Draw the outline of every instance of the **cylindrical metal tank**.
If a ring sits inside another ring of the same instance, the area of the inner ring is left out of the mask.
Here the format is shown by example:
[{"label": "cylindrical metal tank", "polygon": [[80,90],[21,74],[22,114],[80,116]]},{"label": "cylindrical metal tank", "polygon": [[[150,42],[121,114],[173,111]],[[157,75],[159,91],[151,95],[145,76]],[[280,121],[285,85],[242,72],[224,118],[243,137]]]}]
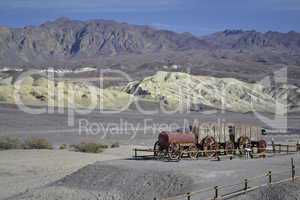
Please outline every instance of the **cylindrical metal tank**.
[{"label": "cylindrical metal tank", "polygon": [[174,133],[163,132],[159,134],[158,140],[161,147],[167,147],[171,144],[196,144],[196,136],[192,133],[178,133],[176,132]]}]

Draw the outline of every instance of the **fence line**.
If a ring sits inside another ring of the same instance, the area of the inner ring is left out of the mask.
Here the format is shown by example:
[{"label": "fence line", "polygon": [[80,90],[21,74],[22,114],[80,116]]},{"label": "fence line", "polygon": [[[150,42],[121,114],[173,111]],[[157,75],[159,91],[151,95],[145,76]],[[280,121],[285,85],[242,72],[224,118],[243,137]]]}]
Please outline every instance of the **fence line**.
[{"label": "fence line", "polygon": [[[290,170],[287,170],[276,172],[269,171],[265,174],[250,178],[247,178],[235,184],[219,186],[212,187],[208,187],[197,191],[187,193],[173,197],[160,199],[161,200],[170,200],[181,199],[185,198],[187,200],[192,200],[192,197],[198,194],[210,191],[214,193],[214,196],[205,200],[223,200],[228,199],[259,189],[259,188],[278,184],[291,181],[291,182],[295,182],[296,179],[300,179],[300,176],[296,176],[296,167],[294,162],[294,158],[291,158],[291,166]],[[267,182],[263,184],[255,185],[250,187],[250,186],[249,182],[255,180],[259,179],[260,178],[267,178]],[[239,187],[243,189],[240,189],[227,193],[228,194],[221,194],[221,190],[226,188],[226,189],[235,187],[236,186],[241,186]],[[283,174],[287,174],[285,173],[289,173],[288,178],[283,178],[279,180],[275,181],[273,180],[274,176]],[[154,198],[153,200],[158,200],[158,198]]]},{"label": "fence line", "polygon": [[[290,144],[276,144],[272,142],[273,143],[265,148],[254,148],[258,151],[261,150],[262,152],[261,153],[257,153],[251,152],[252,157],[253,156],[263,156],[261,157],[267,156],[267,154],[277,155],[280,154],[284,153],[285,154],[296,153],[300,151],[300,145],[298,141],[297,144],[292,145]],[[222,153],[226,156],[232,156],[236,155],[236,151],[237,151],[244,155],[247,153],[245,150],[241,149],[228,150],[224,149],[219,149],[217,150],[201,150],[187,151],[181,152],[180,158],[181,156],[182,158],[182,154],[186,154],[195,153],[198,155],[195,157],[201,157],[205,158],[206,153],[207,154],[214,153],[214,155],[210,157],[220,159]],[[158,153],[158,150],[150,149],[144,149],[134,148],[133,151],[133,158],[135,159],[144,158],[153,158],[156,153]],[[138,155],[138,151],[139,152],[153,153],[153,155]],[[233,152],[234,153],[229,153],[229,152]]]}]

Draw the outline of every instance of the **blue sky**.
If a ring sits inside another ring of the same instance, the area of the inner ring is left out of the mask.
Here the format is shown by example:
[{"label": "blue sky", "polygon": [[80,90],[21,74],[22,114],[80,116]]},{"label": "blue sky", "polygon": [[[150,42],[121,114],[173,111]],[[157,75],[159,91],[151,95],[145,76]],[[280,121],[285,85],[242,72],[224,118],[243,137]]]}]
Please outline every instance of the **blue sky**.
[{"label": "blue sky", "polygon": [[190,32],[197,35],[204,35],[226,29],[254,29],[260,31],[266,31],[270,30],[277,31],[286,32],[291,30],[300,31],[300,0],[0,0],[0,26],[21,27],[28,25],[37,25],[49,20],[53,20],[62,16],[80,20],[95,19],[109,19],[136,24],[144,24],[153,26],[159,28],[173,30],[179,32]]}]

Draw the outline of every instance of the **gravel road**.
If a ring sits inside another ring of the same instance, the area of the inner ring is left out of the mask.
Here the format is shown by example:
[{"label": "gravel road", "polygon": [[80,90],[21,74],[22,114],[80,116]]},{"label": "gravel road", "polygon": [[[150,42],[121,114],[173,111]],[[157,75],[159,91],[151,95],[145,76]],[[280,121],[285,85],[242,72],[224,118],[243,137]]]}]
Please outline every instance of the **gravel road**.
[{"label": "gravel road", "polygon": [[[34,189],[30,189],[19,195],[16,194],[8,199],[29,199],[40,200],[45,199],[49,200],[60,199],[91,199],[110,200],[114,199],[121,200],[138,200],[143,199],[151,200],[155,197],[160,198],[174,196],[190,191],[197,191],[208,187],[212,188],[217,185],[228,185],[239,182],[242,185],[244,178],[249,178],[264,174],[271,169],[274,172],[288,171],[279,176],[274,175],[273,180],[289,177],[290,161],[290,156],[280,156],[272,158],[248,160],[241,159],[225,160],[219,162],[208,160],[184,160],[179,162],[145,161],[139,161],[123,159],[100,161],[82,168],[71,174],[46,184],[42,184]],[[201,199],[205,199],[214,195],[214,190],[197,194],[192,198]],[[249,182],[249,187],[267,182],[267,177],[263,177],[257,181]],[[294,155],[296,166],[300,165],[300,155]],[[297,175],[300,175],[300,166],[297,171]]]},{"label": "gravel road", "polygon": [[[224,185],[242,181],[246,177],[253,177],[263,174],[269,170],[280,171],[290,169],[290,156],[282,156],[264,159],[245,160],[241,159],[225,160],[219,162],[207,160],[184,160],[180,162],[144,161],[128,160],[132,152],[133,145],[152,146],[156,140],[162,124],[175,124],[180,127],[187,121],[191,122],[195,119],[206,121],[220,121],[251,123],[265,125],[254,114],[222,113],[214,113],[206,114],[194,112],[186,114],[160,114],[147,115],[132,111],[126,111],[114,114],[105,114],[95,111],[86,115],[74,114],[74,126],[68,126],[68,120],[67,113],[42,114],[36,115],[24,113],[12,105],[0,105],[0,135],[16,136],[21,138],[36,137],[46,138],[57,147],[61,144],[74,144],[83,141],[97,141],[103,143],[112,143],[117,141],[121,144],[121,148],[107,150],[101,154],[85,154],[61,150],[16,150],[0,152],[0,199],[25,199],[42,200],[67,199],[132,200],[149,199],[173,196],[189,191],[193,191],[217,185]],[[288,117],[288,128],[293,131],[289,135],[283,134],[272,134],[266,137],[269,141],[273,137],[275,141],[288,142],[294,142],[300,138],[298,132],[300,128],[299,115],[293,115]],[[79,128],[80,119],[88,120],[89,125],[101,124],[107,126],[94,135]],[[117,127],[118,132],[112,132],[111,124],[123,125],[126,121],[131,129],[126,129],[122,126]],[[193,197],[200,199],[213,196],[213,190]],[[300,155],[294,155],[296,164],[300,166]],[[264,178],[257,182],[252,184],[266,182]],[[104,133],[107,127],[109,127],[108,135]],[[271,119],[275,116],[267,116]]]}]

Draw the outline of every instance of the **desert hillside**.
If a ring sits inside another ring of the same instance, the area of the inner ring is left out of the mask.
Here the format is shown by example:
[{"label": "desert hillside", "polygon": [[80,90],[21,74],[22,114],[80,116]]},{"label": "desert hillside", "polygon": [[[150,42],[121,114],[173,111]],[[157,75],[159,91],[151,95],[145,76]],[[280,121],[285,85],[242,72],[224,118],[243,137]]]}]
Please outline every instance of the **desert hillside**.
[{"label": "desert hillside", "polygon": [[184,73],[174,73],[161,71],[140,81],[130,83],[125,89],[126,92],[146,98],[152,98],[170,105],[178,107],[185,107],[195,109],[200,109],[204,106],[238,112],[249,112],[254,111],[275,113],[274,112],[283,114],[288,111],[295,110],[299,105],[299,99],[300,91],[297,87],[288,85],[278,85],[277,87],[267,86],[260,84],[254,84],[248,83],[232,78],[217,78],[209,76],[195,76]]},{"label": "desert hillside", "polygon": [[13,82],[14,77],[9,77],[3,78],[0,84],[0,101],[3,103],[17,104],[18,99],[27,105],[48,105],[58,107],[65,107],[92,108],[90,109],[100,108],[100,103],[104,109],[120,109],[126,106],[130,101],[131,95],[117,90],[109,89],[102,89],[91,84],[81,82],[55,81],[51,81],[44,77],[36,77],[28,76],[19,82],[17,81]]},{"label": "desert hillside", "polygon": [[146,104],[146,107],[160,105],[167,109],[172,109],[178,111],[189,111],[187,110],[200,111],[208,108],[219,109],[243,113],[256,111],[280,114],[299,110],[299,102],[300,92],[299,88],[293,85],[282,84],[275,86],[263,83],[248,83],[232,78],[218,78],[210,76],[196,76],[185,73],[159,71],[155,75],[147,77],[141,80],[131,82],[126,85],[115,87],[99,88],[97,85],[88,83],[88,81],[73,81],[67,80],[53,81],[49,80],[44,76],[30,76],[26,77],[21,81],[16,81],[14,76],[3,76],[0,81],[0,99],[2,103],[9,103],[14,104],[18,103],[15,97],[19,97],[24,104],[33,105],[47,105],[63,107],[73,106],[82,107],[99,108],[101,104],[103,109],[130,109],[134,108],[133,104],[138,100]]}]

